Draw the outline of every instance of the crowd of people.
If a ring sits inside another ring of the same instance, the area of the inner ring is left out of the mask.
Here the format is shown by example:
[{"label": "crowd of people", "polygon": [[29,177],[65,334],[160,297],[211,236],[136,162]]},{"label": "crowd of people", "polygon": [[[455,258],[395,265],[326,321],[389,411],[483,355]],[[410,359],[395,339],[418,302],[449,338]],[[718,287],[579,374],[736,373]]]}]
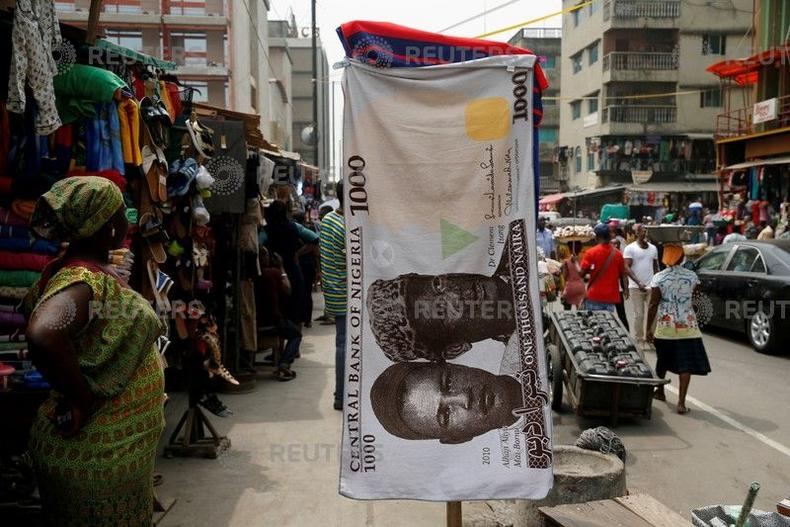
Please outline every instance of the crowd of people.
[{"label": "crowd of people", "polygon": [[[705,206],[701,198],[689,203],[687,207],[677,212],[666,214],[661,221],[662,224],[687,225],[704,227],[704,242],[710,246],[739,241],[751,240],[790,239],[790,204],[786,203],[780,204],[778,211],[769,200],[747,200],[745,196],[737,195],[732,198],[732,205],[729,209],[718,211]],[[703,241],[703,237],[699,236],[695,241]]]},{"label": "crowd of people", "polygon": [[[564,308],[611,312],[616,314],[635,339],[640,352],[655,350],[657,357],[656,374],[664,379],[668,371],[679,375],[678,413],[687,414],[686,397],[691,375],[707,375],[711,370],[702,340],[694,306],[694,297],[699,281],[695,273],[682,266],[685,259],[683,246],[678,243],[664,243],[657,247],[648,238],[647,223],[627,224],[618,220],[597,224],[593,230],[595,238],[588,245],[576,240],[561,244],[555,239],[546,218],[540,218],[537,225],[536,244],[541,255],[548,258],[561,258],[560,291],[559,298]],[[655,399],[666,400],[663,386],[656,389]],[[633,316],[630,324],[626,311],[627,302]],[[697,209],[697,204],[692,204],[691,210]]]},{"label": "crowd of people", "polygon": [[275,199],[265,209],[265,226],[259,233],[261,274],[256,285],[256,294],[261,301],[256,303],[261,307],[257,312],[259,328],[269,328],[285,342],[277,358],[274,354],[266,359],[277,364],[276,378],[281,381],[291,381],[297,376],[292,364],[299,358],[303,329],[311,327],[313,311],[313,292],[320,287],[325,299],[324,312],[316,321],[336,327],[336,382],[334,406],[339,411],[342,407],[343,383],[342,373],[345,360],[346,267],[345,246],[345,230],[342,206],[342,182],[336,185],[337,198],[321,204],[317,221],[307,221],[303,213],[291,213],[287,202]]}]

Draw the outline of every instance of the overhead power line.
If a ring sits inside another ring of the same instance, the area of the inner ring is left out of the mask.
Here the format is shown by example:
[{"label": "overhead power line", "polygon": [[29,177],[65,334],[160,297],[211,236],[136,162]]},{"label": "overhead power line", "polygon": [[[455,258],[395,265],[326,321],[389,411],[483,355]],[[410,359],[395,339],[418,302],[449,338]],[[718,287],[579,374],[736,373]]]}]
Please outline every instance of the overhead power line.
[{"label": "overhead power line", "polygon": [[511,0],[500,5],[484,11],[483,12],[465,19],[445,28],[438,31],[438,33],[442,33],[451,29],[455,28],[499,10],[516,3],[522,0]]},{"label": "overhead power line", "polygon": [[588,0],[588,1],[578,4],[570,8],[555,12],[533,19],[520,23],[476,36],[475,38],[486,38],[504,32],[522,28],[522,27],[546,20],[564,14],[574,12],[592,4],[594,0]]}]

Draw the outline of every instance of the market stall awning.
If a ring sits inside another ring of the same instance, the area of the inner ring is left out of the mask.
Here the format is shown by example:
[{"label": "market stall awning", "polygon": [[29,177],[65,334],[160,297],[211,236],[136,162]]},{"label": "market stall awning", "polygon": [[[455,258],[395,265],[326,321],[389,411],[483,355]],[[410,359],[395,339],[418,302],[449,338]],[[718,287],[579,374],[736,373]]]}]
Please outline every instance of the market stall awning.
[{"label": "market stall awning", "polygon": [[642,185],[633,185],[628,187],[628,192],[684,193],[707,192],[719,192],[719,183],[716,181],[682,181],[680,182],[664,182],[650,183]]},{"label": "market stall awning", "polygon": [[552,194],[546,195],[541,197],[539,203],[541,205],[552,205],[556,204],[565,199],[566,195],[563,193]]},{"label": "market stall awning", "polygon": [[621,192],[625,190],[625,186],[619,185],[617,186],[612,186],[594,189],[590,189],[566,193],[565,196],[569,199],[573,200],[581,198],[585,198]]},{"label": "market stall awning", "polygon": [[176,68],[175,62],[166,61],[133,50],[104,39],[97,39],[95,43],[92,47],[102,50],[108,53],[117,55],[125,58],[130,59],[142,64],[149,65],[161,70],[170,71]]},{"label": "market stall awning", "polygon": [[758,72],[761,67],[770,65],[775,62],[781,60],[785,60],[790,54],[790,45],[786,45],[772,48],[747,58],[726,60],[713,64],[707,68],[707,71],[714,74],[723,79],[732,79],[738,84],[743,86],[752,85],[757,82]]},{"label": "market stall awning", "polygon": [[758,166],[790,164],[790,156],[783,156],[779,157],[749,161],[735,164],[720,168],[723,171],[728,171],[743,170],[749,168]]}]

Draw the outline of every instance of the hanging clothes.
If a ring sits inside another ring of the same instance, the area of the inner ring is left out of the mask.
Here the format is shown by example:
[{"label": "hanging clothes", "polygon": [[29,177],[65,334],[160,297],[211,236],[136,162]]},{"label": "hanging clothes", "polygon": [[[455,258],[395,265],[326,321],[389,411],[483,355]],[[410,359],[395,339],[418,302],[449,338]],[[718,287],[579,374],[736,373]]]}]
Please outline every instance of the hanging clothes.
[{"label": "hanging clothes", "polygon": [[55,102],[53,79],[58,70],[52,52],[61,45],[61,37],[53,0],[17,0],[12,33],[12,54],[9,75],[8,99],[7,108],[11,113],[25,113],[26,103],[25,87],[29,84],[38,109],[35,121],[35,130],[38,135],[47,135],[55,131],[61,124]]},{"label": "hanging clothes", "polygon": [[120,124],[120,137],[122,148],[124,162],[137,166],[142,165],[142,157],[140,147],[140,128],[139,107],[137,101],[130,98],[126,98],[117,105]]},{"label": "hanging clothes", "polygon": [[95,172],[112,169],[117,170],[122,176],[124,172],[124,158],[121,143],[120,124],[118,112],[115,102],[95,105],[97,117],[86,123],[86,142],[87,150],[86,167],[88,171]]}]

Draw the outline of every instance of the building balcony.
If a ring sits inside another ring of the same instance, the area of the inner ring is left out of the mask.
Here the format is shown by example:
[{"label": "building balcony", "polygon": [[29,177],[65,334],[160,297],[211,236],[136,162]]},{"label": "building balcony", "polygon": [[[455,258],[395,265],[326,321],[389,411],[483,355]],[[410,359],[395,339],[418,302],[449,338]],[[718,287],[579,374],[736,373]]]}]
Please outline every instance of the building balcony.
[{"label": "building balcony", "polygon": [[167,2],[168,12],[164,14],[174,15],[202,17],[207,16],[214,16],[225,17],[227,12],[225,4],[225,0],[170,0]]},{"label": "building balcony", "polygon": [[[100,18],[103,25],[124,26],[139,24],[158,24],[162,23],[188,27],[195,26],[223,26],[227,24],[225,0],[103,0]],[[55,5],[59,19],[68,22],[83,22],[87,21],[91,0],[56,0]]]},{"label": "building balcony", "polygon": [[681,0],[604,0],[603,7],[603,16],[604,22],[609,24],[613,27],[673,27],[680,16]]},{"label": "building balcony", "polygon": [[790,127],[790,95],[785,96],[758,103],[761,107],[767,108],[766,115],[758,116],[757,120],[762,122],[755,123],[754,106],[735,110],[717,116],[716,127],[716,139],[727,139],[747,136],[758,133]]},{"label": "building balcony", "polygon": [[[131,26],[136,25],[155,25],[160,23],[161,12],[159,0],[106,0],[102,5],[100,20],[103,25]],[[58,18],[65,22],[87,22],[90,9],[90,0],[60,0],[55,3]]]},{"label": "building balcony", "polygon": [[673,105],[611,105],[604,108],[601,113],[600,135],[635,135],[648,133],[653,134],[664,134],[674,132],[677,126],[677,107]]},{"label": "building balcony", "polygon": [[678,82],[678,56],[670,52],[613,52],[604,56],[602,63],[604,83],[615,81],[638,82]]},{"label": "building balcony", "polygon": [[191,64],[177,65],[176,74],[188,78],[197,78],[201,79],[214,78],[225,78],[229,76],[229,72],[227,67],[223,65],[205,64],[207,65]]},{"label": "building balcony", "polygon": [[602,123],[633,123],[660,124],[675,123],[677,118],[677,110],[676,106],[663,106],[614,105],[603,108]]}]

